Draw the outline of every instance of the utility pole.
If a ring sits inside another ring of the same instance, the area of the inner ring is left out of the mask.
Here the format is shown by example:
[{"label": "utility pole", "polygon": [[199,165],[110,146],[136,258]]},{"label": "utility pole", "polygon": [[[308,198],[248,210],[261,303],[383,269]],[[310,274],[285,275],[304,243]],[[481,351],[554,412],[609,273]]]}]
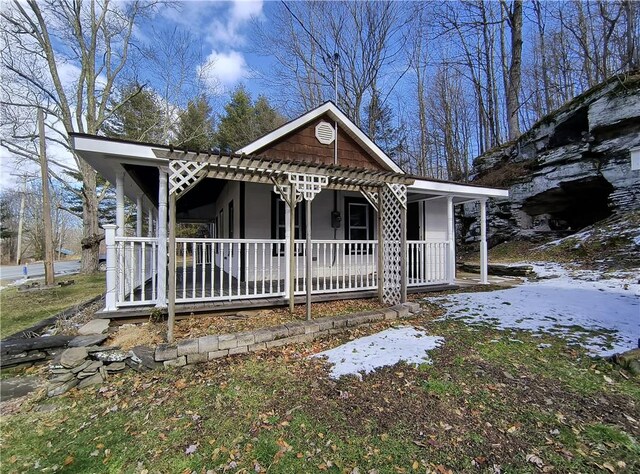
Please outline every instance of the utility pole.
[{"label": "utility pole", "polygon": [[51,209],[48,180],[48,167],[46,155],[46,147],[44,123],[44,115],[43,111],[40,107],[38,110],[39,150],[42,182],[43,204],[44,237],[45,251],[44,259],[45,279],[45,284],[48,286],[54,284],[54,267],[53,265],[54,255],[52,234]]},{"label": "utility pole", "polygon": [[23,185],[19,215],[18,231],[17,242],[16,261],[16,265],[20,265],[21,260],[22,244],[22,237],[24,214],[25,205],[26,197],[26,175],[23,175]]}]

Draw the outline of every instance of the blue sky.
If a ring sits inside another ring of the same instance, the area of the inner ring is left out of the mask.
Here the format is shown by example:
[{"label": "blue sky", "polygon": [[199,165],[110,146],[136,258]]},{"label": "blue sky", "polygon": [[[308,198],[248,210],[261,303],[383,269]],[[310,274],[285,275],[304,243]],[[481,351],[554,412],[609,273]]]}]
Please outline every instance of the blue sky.
[{"label": "blue sky", "polygon": [[209,83],[217,92],[228,91],[240,83],[244,83],[254,96],[265,92],[263,84],[256,78],[255,72],[269,68],[270,58],[257,55],[253,52],[251,35],[253,22],[268,22],[268,15],[270,8],[276,7],[275,2],[267,2],[251,0],[236,0],[234,1],[183,1],[175,7],[161,7],[156,15],[148,22],[142,25],[137,35],[140,40],[146,41],[150,32],[152,21],[155,28],[160,29],[176,27],[188,31],[197,39],[194,48],[199,48],[204,64],[211,64],[206,73]]}]

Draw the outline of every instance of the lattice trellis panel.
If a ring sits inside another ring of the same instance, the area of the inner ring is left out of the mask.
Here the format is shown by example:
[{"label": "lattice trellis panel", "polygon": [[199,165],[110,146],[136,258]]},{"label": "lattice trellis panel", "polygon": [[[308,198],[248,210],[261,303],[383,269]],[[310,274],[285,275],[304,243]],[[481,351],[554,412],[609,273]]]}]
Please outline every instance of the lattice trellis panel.
[{"label": "lattice trellis panel", "polygon": [[407,189],[406,185],[400,184],[391,184],[387,183],[388,190],[391,190],[396,197],[399,201],[401,206],[406,209],[407,205]]},{"label": "lattice trellis panel", "polygon": [[369,203],[374,209],[378,213],[378,193],[377,189],[373,188],[364,188],[364,187],[360,189],[361,194],[366,198]]},{"label": "lattice trellis panel", "polygon": [[297,173],[287,173],[288,179],[291,184],[296,187],[296,191],[301,194],[304,199],[311,202],[315,197],[328,183],[328,176]]},{"label": "lattice trellis panel", "polygon": [[170,170],[169,177],[169,193],[174,194],[178,197],[187,191],[200,181],[207,173],[200,173],[207,165],[207,163],[182,160],[170,160],[169,165]]},{"label": "lattice trellis panel", "polygon": [[[290,195],[290,185],[284,185],[279,183],[274,185],[273,190],[275,194],[279,196],[281,200],[282,200],[290,206],[291,205],[289,201]],[[296,191],[295,198],[295,202],[298,203],[302,201],[303,197],[300,192]]]},{"label": "lattice trellis panel", "polygon": [[383,267],[383,289],[382,294],[384,303],[392,305],[400,303],[402,298],[402,260],[405,256],[402,247],[402,222],[403,202],[406,206],[406,189],[393,189],[389,186],[381,188],[382,206]]}]

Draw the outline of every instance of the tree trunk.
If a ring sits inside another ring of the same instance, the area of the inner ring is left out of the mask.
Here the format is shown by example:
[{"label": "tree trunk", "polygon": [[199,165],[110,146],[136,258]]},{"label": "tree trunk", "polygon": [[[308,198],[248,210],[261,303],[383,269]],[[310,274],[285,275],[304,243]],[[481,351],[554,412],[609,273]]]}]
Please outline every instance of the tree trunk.
[{"label": "tree trunk", "polygon": [[98,197],[96,193],[96,173],[90,165],[83,160],[79,158],[80,171],[82,175],[83,186],[82,193],[83,237],[81,243],[82,250],[81,261],[81,273],[91,273],[97,271],[99,260],[99,253],[100,243],[105,236],[100,232],[98,217]]},{"label": "tree trunk", "polygon": [[507,91],[507,111],[509,139],[513,140],[520,136],[520,132],[518,116],[520,103],[518,96],[520,88],[521,78],[521,72],[522,50],[523,43],[522,36],[522,0],[514,0],[512,10],[510,14],[511,36],[511,60],[509,70],[509,81]]}]

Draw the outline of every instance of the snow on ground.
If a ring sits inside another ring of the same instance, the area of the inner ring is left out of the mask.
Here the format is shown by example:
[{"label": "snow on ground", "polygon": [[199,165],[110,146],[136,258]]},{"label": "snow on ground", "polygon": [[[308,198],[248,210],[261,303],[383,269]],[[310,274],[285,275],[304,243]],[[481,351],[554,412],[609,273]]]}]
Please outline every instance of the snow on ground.
[{"label": "snow on ground", "polygon": [[605,356],[638,347],[640,335],[640,269],[627,272],[612,272],[605,274],[596,271],[578,270],[574,271],[553,263],[532,264],[540,280],[527,281],[521,285],[510,289],[488,292],[455,294],[430,301],[442,304],[447,310],[444,318],[462,319],[470,323],[489,323],[500,329],[518,329],[529,330],[537,334],[546,333],[557,335],[584,347],[593,355]]},{"label": "snow on ground", "polygon": [[338,378],[344,375],[352,374],[362,378],[362,373],[367,374],[380,367],[391,366],[401,361],[413,364],[432,363],[426,351],[439,347],[444,342],[444,338],[436,336],[428,336],[423,329],[405,326],[388,329],[373,335],[356,339],[333,349],[316,354],[312,357],[325,357],[332,364],[331,377]]}]

